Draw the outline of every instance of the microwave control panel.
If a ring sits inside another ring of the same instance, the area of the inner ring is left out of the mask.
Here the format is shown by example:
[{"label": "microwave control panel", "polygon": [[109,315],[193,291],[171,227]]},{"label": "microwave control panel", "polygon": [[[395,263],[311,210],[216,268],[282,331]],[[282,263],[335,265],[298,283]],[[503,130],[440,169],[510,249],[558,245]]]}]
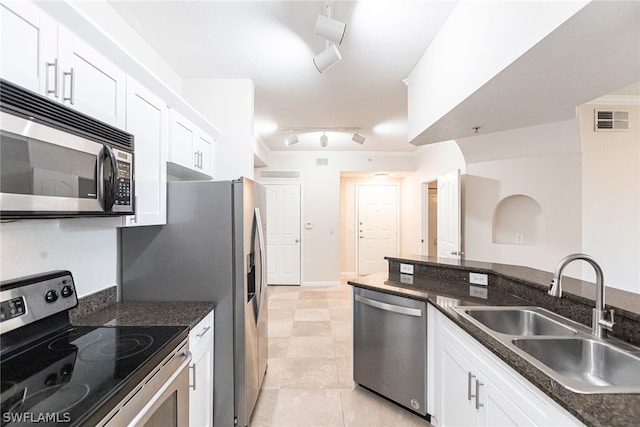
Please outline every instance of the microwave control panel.
[{"label": "microwave control panel", "polygon": [[118,168],[116,195],[115,205],[124,205],[128,206],[132,204],[131,185],[132,187],[131,167],[131,163],[119,160],[117,160]]}]

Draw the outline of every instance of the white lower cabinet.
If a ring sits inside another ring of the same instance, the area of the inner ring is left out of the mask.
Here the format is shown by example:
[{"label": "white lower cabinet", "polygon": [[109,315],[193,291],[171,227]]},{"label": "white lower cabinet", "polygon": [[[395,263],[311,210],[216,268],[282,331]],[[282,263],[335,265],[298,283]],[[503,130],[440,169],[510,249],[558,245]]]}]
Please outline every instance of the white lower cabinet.
[{"label": "white lower cabinet", "polygon": [[189,348],[192,355],[192,362],[190,368],[190,373],[189,414],[190,420],[189,425],[192,427],[213,427],[213,374],[214,352],[214,337],[213,330],[214,315],[213,310],[195,327],[190,331],[189,338]]},{"label": "white lower cabinet", "polygon": [[438,312],[436,316],[433,374],[434,386],[434,407],[432,411],[432,422],[439,426],[451,427],[458,426],[565,426],[582,425],[579,421],[484,347],[445,316]]}]

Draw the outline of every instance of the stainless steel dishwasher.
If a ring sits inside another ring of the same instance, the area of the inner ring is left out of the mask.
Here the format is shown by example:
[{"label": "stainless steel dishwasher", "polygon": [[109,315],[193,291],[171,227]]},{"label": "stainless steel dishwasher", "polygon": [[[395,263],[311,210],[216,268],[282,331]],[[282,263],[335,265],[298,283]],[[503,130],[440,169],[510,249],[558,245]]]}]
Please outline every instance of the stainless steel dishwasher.
[{"label": "stainless steel dishwasher", "polygon": [[427,389],[427,303],[419,301],[355,287],[354,292],[354,330],[353,334],[354,346],[354,380],[359,384],[388,398],[424,416],[426,415]]}]

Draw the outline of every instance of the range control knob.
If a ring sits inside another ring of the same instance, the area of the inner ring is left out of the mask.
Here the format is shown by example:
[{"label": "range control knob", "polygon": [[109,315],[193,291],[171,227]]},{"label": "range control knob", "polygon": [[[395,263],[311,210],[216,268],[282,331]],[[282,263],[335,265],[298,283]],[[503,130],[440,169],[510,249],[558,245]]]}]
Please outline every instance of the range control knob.
[{"label": "range control knob", "polygon": [[58,299],[59,295],[57,291],[55,290],[49,290],[45,295],[45,301],[48,303],[52,303],[56,301]]},{"label": "range control knob", "polygon": [[66,298],[72,295],[73,293],[73,288],[69,285],[65,285],[61,290],[61,296],[65,298]]}]

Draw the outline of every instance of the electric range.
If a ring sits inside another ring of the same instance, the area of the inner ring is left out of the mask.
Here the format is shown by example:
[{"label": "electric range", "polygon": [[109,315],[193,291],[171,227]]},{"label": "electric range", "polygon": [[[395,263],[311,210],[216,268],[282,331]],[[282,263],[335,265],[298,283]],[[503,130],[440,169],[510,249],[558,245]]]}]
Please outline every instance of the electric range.
[{"label": "electric range", "polygon": [[[5,282],[0,285],[1,381],[0,402],[2,426],[24,425],[34,423],[50,425],[80,426],[115,425],[123,421],[128,424],[132,419],[116,421],[119,412],[126,412],[121,408],[174,357],[189,356],[186,348],[187,328],[180,326],[159,326],[149,327],[127,326],[75,327],[70,324],[68,311],[78,305],[72,273],[65,271],[56,271]],[[140,405],[147,403],[150,396],[140,400]],[[134,408],[128,412],[139,412],[141,408]],[[179,368],[171,368],[175,371],[183,369],[184,362]]]}]

